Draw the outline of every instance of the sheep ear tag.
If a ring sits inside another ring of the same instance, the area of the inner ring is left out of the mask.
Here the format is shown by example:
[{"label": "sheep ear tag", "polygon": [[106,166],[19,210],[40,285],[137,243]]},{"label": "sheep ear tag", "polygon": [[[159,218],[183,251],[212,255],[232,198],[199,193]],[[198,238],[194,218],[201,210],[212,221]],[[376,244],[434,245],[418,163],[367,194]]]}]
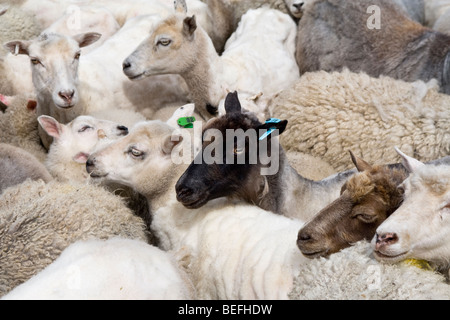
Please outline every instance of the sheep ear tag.
[{"label": "sheep ear tag", "polygon": [[285,130],[287,123],[286,119],[283,121],[279,119],[275,118],[271,118],[267,120],[266,120],[265,124],[258,128],[261,130],[262,129],[267,129],[267,131],[259,138],[259,142],[265,139],[271,135],[275,130],[280,130],[279,134],[280,134]]},{"label": "sheep ear tag", "polygon": [[177,122],[179,126],[180,126],[184,128],[193,128],[193,124],[196,120],[195,117],[180,117]]}]

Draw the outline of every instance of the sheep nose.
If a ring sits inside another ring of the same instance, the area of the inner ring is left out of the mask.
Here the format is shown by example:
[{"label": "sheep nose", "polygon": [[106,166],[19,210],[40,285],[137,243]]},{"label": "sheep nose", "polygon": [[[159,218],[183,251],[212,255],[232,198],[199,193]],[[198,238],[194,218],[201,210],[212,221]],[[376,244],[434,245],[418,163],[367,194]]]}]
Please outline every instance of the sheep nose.
[{"label": "sheep nose", "polygon": [[393,244],[395,244],[398,240],[399,239],[396,233],[385,233],[381,235],[377,234],[376,235],[376,241],[375,248],[377,251],[383,247]]},{"label": "sheep nose", "polygon": [[299,245],[312,240],[312,235],[305,229],[303,229],[299,231],[298,235],[297,242]]},{"label": "sheep nose", "polygon": [[129,132],[128,128],[124,126],[120,125],[116,128],[119,130],[120,134],[120,135],[124,135],[124,136],[128,134]]},{"label": "sheep nose", "polygon": [[186,187],[182,187],[176,186],[177,198],[180,199],[181,199],[192,196],[194,194],[194,190],[192,188]]},{"label": "sheep nose", "polygon": [[74,90],[68,90],[64,91],[60,91],[58,94],[60,98],[61,97],[66,103],[70,104],[74,96],[75,92]]},{"label": "sheep nose", "polygon": [[124,72],[127,68],[128,70],[131,66],[131,63],[127,60],[125,60],[122,65]]},{"label": "sheep nose", "polygon": [[304,4],[305,3],[302,2],[298,3],[294,3],[293,5],[296,9],[300,11],[302,7]]},{"label": "sheep nose", "polygon": [[86,163],[86,169],[88,173],[92,173],[95,167],[96,159],[94,158],[88,158],[87,162]]}]

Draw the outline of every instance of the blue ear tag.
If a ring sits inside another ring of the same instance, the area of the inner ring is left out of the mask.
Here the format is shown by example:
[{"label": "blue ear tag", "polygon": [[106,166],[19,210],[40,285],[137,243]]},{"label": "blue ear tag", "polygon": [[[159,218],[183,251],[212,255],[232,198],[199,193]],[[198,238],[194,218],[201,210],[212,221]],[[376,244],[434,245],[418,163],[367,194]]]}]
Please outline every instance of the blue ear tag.
[{"label": "blue ear tag", "polygon": [[[275,127],[269,127],[269,128],[259,139],[259,141],[261,141],[268,137],[271,134],[278,128]],[[281,122],[281,120],[276,118],[271,118],[267,120],[266,120],[265,124],[276,124]]]}]

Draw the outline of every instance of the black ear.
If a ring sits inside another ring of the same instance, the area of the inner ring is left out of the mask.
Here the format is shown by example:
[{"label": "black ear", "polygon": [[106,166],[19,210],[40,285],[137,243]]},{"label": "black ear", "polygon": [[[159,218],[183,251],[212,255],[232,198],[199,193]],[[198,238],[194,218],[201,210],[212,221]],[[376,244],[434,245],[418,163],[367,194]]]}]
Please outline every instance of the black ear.
[{"label": "black ear", "polygon": [[225,107],[226,113],[231,113],[236,112],[241,113],[241,106],[240,102],[238,98],[238,94],[236,91],[232,93],[231,92],[227,94],[225,101]]}]

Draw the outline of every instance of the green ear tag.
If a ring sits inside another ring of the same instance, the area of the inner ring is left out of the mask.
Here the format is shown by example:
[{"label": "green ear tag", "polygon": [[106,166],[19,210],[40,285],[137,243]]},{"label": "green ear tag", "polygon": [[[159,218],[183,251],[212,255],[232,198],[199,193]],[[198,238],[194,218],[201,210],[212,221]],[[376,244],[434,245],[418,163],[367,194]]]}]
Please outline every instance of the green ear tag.
[{"label": "green ear tag", "polygon": [[193,128],[193,124],[196,120],[195,117],[182,117],[178,119],[178,125],[184,128]]}]

